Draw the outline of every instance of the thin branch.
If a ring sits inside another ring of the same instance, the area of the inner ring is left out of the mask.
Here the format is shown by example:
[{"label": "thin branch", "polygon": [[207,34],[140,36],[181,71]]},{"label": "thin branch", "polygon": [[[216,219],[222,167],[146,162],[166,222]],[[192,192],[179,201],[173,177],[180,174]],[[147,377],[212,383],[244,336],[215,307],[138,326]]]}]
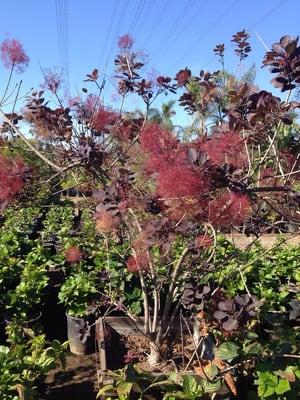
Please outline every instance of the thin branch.
[{"label": "thin branch", "polygon": [[16,127],[14,123],[10,121],[1,109],[0,111],[0,116],[11,128],[23,141],[36,155],[55,170],[61,172],[62,168],[58,166],[46,157],[30,143],[20,130]]}]

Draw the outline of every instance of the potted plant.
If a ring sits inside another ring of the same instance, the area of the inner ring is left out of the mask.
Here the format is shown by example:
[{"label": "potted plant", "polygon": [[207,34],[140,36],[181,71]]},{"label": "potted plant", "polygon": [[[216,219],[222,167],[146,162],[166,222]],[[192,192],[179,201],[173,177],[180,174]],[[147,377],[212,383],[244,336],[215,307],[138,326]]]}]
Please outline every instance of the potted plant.
[{"label": "potted plant", "polygon": [[92,277],[89,273],[80,271],[72,274],[66,280],[61,287],[58,297],[60,301],[66,308],[67,326],[68,338],[71,352],[78,355],[87,353],[88,351],[91,340],[89,340],[92,334],[91,320],[92,312],[94,311],[93,306],[98,296],[98,292]]},{"label": "potted plant", "polygon": [[48,372],[55,368],[60,361],[64,367],[65,361],[65,354],[66,344],[61,344],[57,341],[50,342],[46,341],[44,335],[33,336],[29,341],[19,340],[18,345],[9,347],[5,346],[0,346],[0,395],[2,399],[12,400],[15,399],[29,399],[36,400],[39,396],[39,391],[42,386],[43,380]]},{"label": "potted plant", "polygon": [[6,303],[7,320],[16,319],[28,327],[37,322],[41,317],[41,313],[40,309],[44,292],[47,287],[49,278],[48,279],[46,267],[29,264],[24,267],[24,268],[20,276],[20,281],[16,288],[12,289],[7,292]]}]

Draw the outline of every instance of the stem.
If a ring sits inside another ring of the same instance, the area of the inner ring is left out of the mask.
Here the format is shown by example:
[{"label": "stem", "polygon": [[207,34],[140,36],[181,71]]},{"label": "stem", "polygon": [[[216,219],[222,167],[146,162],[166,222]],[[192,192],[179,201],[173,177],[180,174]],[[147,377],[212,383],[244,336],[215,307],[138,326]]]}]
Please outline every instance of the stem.
[{"label": "stem", "polygon": [[14,64],[13,64],[10,70],[10,72],[7,84],[0,102],[0,106],[2,106],[3,102],[4,100],[5,102],[5,97],[9,88],[9,87],[11,80],[14,68]]},{"label": "stem", "polygon": [[176,264],[172,274],[171,281],[163,312],[161,323],[158,330],[156,338],[156,344],[159,346],[161,343],[162,337],[164,332],[166,320],[170,310],[172,304],[174,293],[174,291],[176,287],[176,281],[178,277],[180,269],[181,266],[187,255],[189,251],[189,247],[185,247],[179,259]]},{"label": "stem", "polygon": [[[153,290],[154,300],[154,308],[152,326],[150,326],[150,330],[151,332],[155,332],[157,328],[159,311],[160,311],[160,293],[159,293],[157,281],[151,258],[149,251],[147,251],[147,253],[149,260],[150,273],[152,280],[154,288]],[[133,217],[139,232],[142,233],[142,228],[136,215],[133,210],[129,207],[129,211]]]},{"label": "stem", "polygon": [[12,129],[16,134],[20,136],[20,137],[27,146],[41,159],[55,170],[60,172],[63,170],[62,169],[46,157],[35,148],[27,139],[22,133],[6,116],[2,110],[0,110],[0,116]]}]

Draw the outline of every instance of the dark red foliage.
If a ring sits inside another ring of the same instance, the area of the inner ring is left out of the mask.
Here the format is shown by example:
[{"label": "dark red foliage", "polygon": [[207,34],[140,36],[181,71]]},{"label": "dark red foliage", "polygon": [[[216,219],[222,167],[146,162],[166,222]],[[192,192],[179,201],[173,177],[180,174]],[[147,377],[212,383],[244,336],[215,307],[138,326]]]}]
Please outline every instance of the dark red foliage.
[{"label": "dark red foliage", "polygon": [[79,248],[75,246],[72,246],[65,250],[65,260],[71,264],[75,264],[80,262],[82,258],[82,254]]},{"label": "dark red foliage", "polygon": [[269,67],[271,72],[278,75],[272,80],[274,86],[281,89],[282,93],[284,91],[293,89],[300,84],[300,46],[298,45],[299,37],[291,37],[287,35],[282,37],[278,43],[273,44],[272,49],[266,53],[262,64]]},{"label": "dark red foliage", "polygon": [[216,45],[214,49],[213,50],[216,55],[220,57],[220,61],[222,62],[224,57],[225,46],[224,43],[219,43],[221,44]]},{"label": "dark red foliage", "polygon": [[230,227],[235,225],[239,225],[246,221],[250,215],[251,211],[251,205],[249,197],[245,194],[226,191],[219,194],[213,201],[209,202],[208,209],[208,221],[212,223],[215,227]]},{"label": "dark red foliage", "polygon": [[241,61],[247,57],[249,52],[251,51],[251,47],[248,41],[246,40],[248,40],[250,36],[244,31],[246,30],[241,30],[243,31],[238,32],[234,35],[233,36],[232,42],[236,43],[237,47],[234,52],[239,56],[240,60]]},{"label": "dark red foliage", "polygon": [[14,159],[10,158],[0,155],[0,205],[3,207],[11,200],[22,191],[25,183],[26,175],[28,169],[22,159],[18,158]]},{"label": "dark red foliage", "polygon": [[27,66],[29,62],[29,58],[26,54],[21,43],[15,39],[7,39],[2,42],[0,49],[2,62],[6,68],[15,68],[19,72],[23,72]]},{"label": "dark red foliage", "polygon": [[180,70],[176,75],[176,79],[178,83],[178,86],[184,86],[188,81],[191,76],[191,71],[189,69],[185,68],[184,70]]},{"label": "dark red foliage", "polygon": [[245,139],[242,138],[238,132],[232,131],[226,131],[228,132],[214,134],[208,138],[206,142],[202,143],[200,146],[201,150],[205,151],[208,155],[209,162],[214,165],[218,165],[229,164],[235,167],[239,168],[244,166],[247,158],[245,147]]}]

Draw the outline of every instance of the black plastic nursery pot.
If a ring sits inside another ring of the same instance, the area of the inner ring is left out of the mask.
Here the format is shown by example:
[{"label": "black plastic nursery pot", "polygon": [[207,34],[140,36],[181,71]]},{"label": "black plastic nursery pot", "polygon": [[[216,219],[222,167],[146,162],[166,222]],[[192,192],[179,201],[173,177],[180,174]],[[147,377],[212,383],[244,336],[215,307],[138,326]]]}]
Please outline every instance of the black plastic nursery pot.
[{"label": "black plastic nursery pot", "polygon": [[6,338],[7,340],[6,333],[6,325],[3,314],[1,312],[0,314],[0,345],[2,345],[6,343]]},{"label": "black plastic nursery pot", "polygon": [[[21,323],[23,327],[28,329],[32,328],[41,322],[42,317],[42,313],[41,311],[37,311],[28,316],[28,319],[24,321],[20,322]],[[8,324],[17,317],[17,316],[10,314],[6,314],[5,318],[4,320],[6,325]]]},{"label": "black plastic nursery pot", "polygon": [[89,354],[91,351],[93,346],[94,330],[94,324],[90,320],[85,317],[77,317],[71,316],[66,313],[67,321],[67,333],[69,344],[70,351],[74,354],[78,355],[82,355]]}]

